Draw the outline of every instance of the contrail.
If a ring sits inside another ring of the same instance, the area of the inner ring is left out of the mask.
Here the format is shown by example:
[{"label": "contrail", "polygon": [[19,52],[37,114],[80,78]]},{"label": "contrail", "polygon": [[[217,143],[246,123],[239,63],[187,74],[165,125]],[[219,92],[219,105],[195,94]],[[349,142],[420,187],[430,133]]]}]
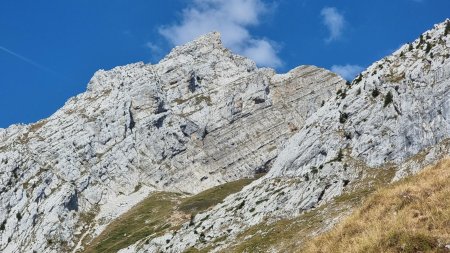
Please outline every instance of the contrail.
[{"label": "contrail", "polygon": [[1,50],[23,61],[37,68],[42,70],[53,74],[57,76],[62,77],[65,79],[67,79],[58,73],[40,64],[39,64],[28,58],[12,51],[0,45],[0,50]]}]

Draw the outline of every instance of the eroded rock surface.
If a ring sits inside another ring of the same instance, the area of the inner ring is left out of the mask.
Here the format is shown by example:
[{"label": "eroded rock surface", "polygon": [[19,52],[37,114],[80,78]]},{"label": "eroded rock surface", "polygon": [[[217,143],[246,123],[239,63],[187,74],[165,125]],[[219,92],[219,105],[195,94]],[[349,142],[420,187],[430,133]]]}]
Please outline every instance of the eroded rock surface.
[{"label": "eroded rock surface", "polygon": [[99,70],[90,81],[86,92],[71,99],[51,117],[30,125],[15,125],[0,131],[0,252],[68,252],[82,247],[82,240],[97,235],[109,222],[154,191],[169,191],[196,193],[225,182],[252,176],[256,173],[267,172],[288,138],[304,126],[305,120],[316,112],[339,89],[345,89],[345,80],[330,72],[313,66],[301,66],[285,74],[278,75],[271,69],[258,69],[252,61],[232,53],[222,46],[219,34],[211,33],[183,46],[176,48],[157,65],[139,63],[115,68],[108,71]]},{"label": "eroded rock surface", "polygon": [[450,23],[448,19],[422,35],[414,42],[404,46],[391,55],[375,63],[354,80],[351,85],[341,89],[314,114],[307,119],[303,127],[288,142],[275,160],[273,167],[266,176],[254,182],[210,211],[197,215],[191,224],[185,224],[180,230],[155,239],[149,244],[137,244],[127,249],[128,251],[151,252],[180,252],[191,247],[202,248],[212,245],[215,250],[224,249],[233,242],[235,236],[249,227],[266,221],[295,216],[312,209],[343,193],[353,181],[363,179],[365,172],[372,170],[392,168],[396,170],[395,180],[415,171],[426,163],[431,163],[449,152],[448,139],[450,135],[450,36],[449,31]]}]

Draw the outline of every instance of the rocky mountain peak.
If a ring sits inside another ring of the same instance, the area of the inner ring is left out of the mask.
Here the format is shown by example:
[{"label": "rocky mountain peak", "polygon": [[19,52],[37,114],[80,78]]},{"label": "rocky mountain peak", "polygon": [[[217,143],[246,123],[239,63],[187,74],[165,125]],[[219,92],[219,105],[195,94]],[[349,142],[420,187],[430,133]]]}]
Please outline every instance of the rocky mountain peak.
[{"label": "rocky mountain peak", "polygon": [[[273,219],[295,217],[325,204],[373,176],[378,171],[390,171],[391,176],[382,179],[388,181],[400,178],[447,154],[450,149],[448,142],[450,130],[449,113],[450,59],[449,55],[450,41],[450,34],[445,32],[448,20],[423,34],[415,41],[402,47],[393,54],[373,64],[350,84],[342,86],[313,114],[304,123],[302,128],[289,139],[275,160],[268,174],[227,199],[213,209],[195,217],[192,222],[201,222],[201,229],[185,226],[174,234],[169,233],[152,241],[149,245],[141,249],[153,252],[159,249],[167,249],[171,252],[178,252],[191,247],[202,248],[212,246],[217,238],[225,237],[230,239],[216,245],[216,250],[224,249],[233,244],[233,238],[252,226]],[[205,239],[199,238],[201,233]]]},{"label": "rocky mountain peak", "polygon": [[1,227],[0,252],[55,252],[68,251],[80,247],[84,237],[95,237],[114,219],[153,192],[162,191],[194,194],[214,186],[268,171],[287,139],[301,129],[306,119],[319,108],[341,87],[345,86],[345,81],[329,71],[312,66],[302,66],[286,74],[277,75],[272,69],[257,68],[254,62],[223,47],[218,33],[211,33],[175,49],[157,64],[136,63],[96,72],[88,84],[87,91],[68,100],[64,106],[50,117],[29,125],[16,125],[0,131],[0,197],[0,221]]},{"label": "rocky mountain peak", "polygon": [[[192,247],[203,248],[213,246],[222,249],[233,243],[233,238],[249,227],[270,220],[297,216],[325,204],[372,176],[374,171],[393,170],[387,181],[400,178],[447,153],[450,149],[446,141],[450,136],[449,70],[450,24],[447,20],[389,56],[373,64],[350,84],[332,72],[313,66],[300,66],[284,74],[277,74],[272,69],[256,67],[254,62],[223,47],[219,33],[213,32],[174,49],[157,64],[136,63],[96,72],[88,84],[87,91],[71,99],[51,117],[29,125],[15,125],[0,131],[0,252],[67,252],[80,250],[89,238],[95,238],[115,219],[148,196],[158,191],[173,192],[181,196],[192,194],[235,180],[263,176],[213,208],[194,216],[177,231],[169,232],[157,238],[144,238],[123,251],[179,252]],[[219,245],[212,245],[220,238],[227,238]]]},{"label": "rocky mountain peak", "polygon": [[198,56],[204,55],[208,55],[212,50],[216,49],[225,51],[226,50],[222,44],[221,35],[219,32],[211,32],[203,35],[192,41],[180,46],[178,46],[171,50],[171,52],[160,61],[160,63],[172,58],[176,58],[180,55],[194,54]]}]

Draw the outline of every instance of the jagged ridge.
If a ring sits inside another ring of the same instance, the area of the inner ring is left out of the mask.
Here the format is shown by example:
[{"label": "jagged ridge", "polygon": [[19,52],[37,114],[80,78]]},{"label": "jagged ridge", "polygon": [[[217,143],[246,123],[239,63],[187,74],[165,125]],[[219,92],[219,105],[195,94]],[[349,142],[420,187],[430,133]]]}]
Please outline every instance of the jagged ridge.
[{"label": "jagged ridge", "polygon": [[[131,247],[129,251],[158,251],[179,252],[193,246],[200,248],[213,246],[218,250],[226,248],[240,232],[253,225],[269,220],[296,216],[327,202],[336,196],[341,194],[355,182],[362,180],[373,169],[393,168],[396,172],[395,179],[401,178],[448,153],[449,147],[446,141],[450,132],[449,90],[450,64],[449,55],[450,37],[447,31],[450,22],[447,20],[425,33],[417,40],[410,45],[405,45],[393,54],[375,63],[353,81],[351,85],[341,90],[321,108],[307,120],[303,128],[291,138],[279,155],[267,176],[255,182],[229,198],[212,210],[196,216],[194,221],[202,221],[200,228],[195,229],[186,225],[178,231],[154,240],[151,244],[140,249]],[[227,240],[214,245],[215,240],[226,236]],[[204,234],[203,239],[199,238],[198,234]]]},{"label": "jagged ridge", "polygon": [[301,128],[306,118],[315,112],[336,90],[345,85],[344,80],[331,72],[312,66],[303,66],[280,76],[270,69],[258,69],[252,61],[232,53],[223,47],[218,33],[211,33],[183,46],[176,48],[157,65],[139,63],[118,67],[108,71],[99,70],[90,81],[86,92],[71,99],[51,117],[31,125],[16,125],[0,131],[0,206],[0,221],[3,225],[0,234],[0,252],[67,252],[82,246],[102,231],[112,220],[155,191],[167,191],[194,193],[227,182],[247,177],[253,177],[255,173],[267,171],[286,140]]}]

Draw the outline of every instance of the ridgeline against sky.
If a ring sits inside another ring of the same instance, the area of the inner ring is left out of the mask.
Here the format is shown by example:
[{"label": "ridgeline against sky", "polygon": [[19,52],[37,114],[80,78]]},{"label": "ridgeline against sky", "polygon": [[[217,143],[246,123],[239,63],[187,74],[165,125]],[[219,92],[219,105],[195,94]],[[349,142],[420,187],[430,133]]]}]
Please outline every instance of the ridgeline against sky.
[{"label": "ridgeline against sky", "polygon": [[339,3],[307,0],[298,1],[264,0],[225,1],[197,0],[151,1],[138,0],[131,3],[116,0],[103,3],[84,0],[72,2],[49,1],[43,2],[26,2],[9,1],[0,8],[0,66],[2,70],[0,100],[0,129],[15,123],[29,123],[48,116],[58,109],[70,97],[84,91],[91,75],[98,69],[109,69],[115,66],[141,61],[155,63],[172,48],[203,34],[213,30],[221,31],[225,46],[236,52],[252,59],[260,66],[268,66],[276,68],[278,72],[284,72],[298,65],[307,64],[315,65],[335,71],[347,79],[351,79],[370,63],[391,53],[401,45],[414,39],[423,31],[447,18],[450,2],[446,0],[410,0]]}]

